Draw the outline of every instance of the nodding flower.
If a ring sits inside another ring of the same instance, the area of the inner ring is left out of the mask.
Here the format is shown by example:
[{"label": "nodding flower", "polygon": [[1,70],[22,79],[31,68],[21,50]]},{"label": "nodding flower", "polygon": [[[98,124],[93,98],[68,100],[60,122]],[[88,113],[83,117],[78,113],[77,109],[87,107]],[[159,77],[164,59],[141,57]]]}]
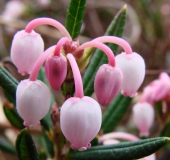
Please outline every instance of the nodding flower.
[{"label": "nodding flower", "polygon": [[22,75],[29,74],[30,74],[33,66],[41,54],[43,53],[44,49],[44,43],[40,35],[37,33],[33,31],[32,31],[29,33],[28,33],[23,30],[16,33],[12,42],[11,51],[11,58],[13,62],[17,68],[19,73],[24,74]]},{"label": "nodding flower", "polygon": [[35,126],[39,124],[40,124],[40,120],[45,117],[50,108],[51,96],[49,89],[44,83],[38,80],[34,81],[31,81],[27,79],[20,82],[17,88],[16,95],[16,105],[17,111],[24,121],[24,125],[27,126]]},{"label": "nodding flower", "polygon": [[17,68],[19,73],[24,74],[22,75],[29,74],[30,74],[33,66],[44,50],[44,44],[43,40],[40,35],[33,30],[35,27],[40,25],[45,24],[51,25],[57,28],[70,40],[71,40],[71,38],[64,26],[57,21],[50,18],[38,18],[33,20],[26,26],[25,30],[22,30],[16,33],[12,42],[11,51],[11,58],[13,62]]},{"label": "nodding flower", "polygon": [[[134,96],[143,81],[145,73],[145,65],[141,56],[137,53],[133,52],[129,44],[124,40],[120,38],[112,36],[104,36],[96,38],[93,40],[80,45],[78,39],[73,40],[64,26],[56,20],[49,18],[37,18],[30,22],[25,29],[17,33],[14,37],[11,49],[11,58],[21,74],[30,74],[29,79],[20,82],[17,89],[17,109],[19,114],[24,120],[24,125],[27,126],[39,124],[39,122],[47,113],[50,107],[50,92],[47,86],[42,82],[37,79],[38,73],[44,62],[45,62],[45,74],[52,89],[59,89],[62,85],[66,78],[69,70],[72,70],[75,84],[75,97],[68,98],[63,104],[61,108],[60,121],[61,129],[67,140],[71,142],[72,149],[77,149],[81,151],[85,150],[91,146],[90,143],[100,130],[102,118],[102,112],[99,103],[104,106],[108,105],[116,96],[119,93],[120,89],[125,96]],[[108,64],[103,64],[97,71],[94,81],[94,89],[97,99],[97,101],[88,96],[84,96],[81,75],[75,59],[83,58],[84,50],[89,47],[94,47],[103,51],[108,56]],[[59,30],[64,36],[64,37],[60,39],[56,45],[50,47],[44,51],[44,43],[40,35],[34,32],[35,27],[44,24],[51,25]],[[125,51],[114,58],[114,54],[110,48],[104,44],[105,43],[113,43],[121,46]]]},{"label": "nodding flower", "polygon": [[134,52],[129,54],[127,54],[124,52],[122,53],[117,55],[116,58],[116,63],[119,68],[120,68],[123,73],[123,77],[122,92],[123,95],[133,97],[137,94],[136,93],[143,81],[145,76],[145,63],[142,57],[138,54]]},{"label": "nodding flower", "polygon": [[64,81],[66,77],[67,73],[67,60],[65,56],[61,53],[61,48],[63,44],[67,41],[68,41],[68,38],[64,37],[60,39],[55,48],[54,53],[50,54],[47,58],[45,62],[45,73],[48,80],[52,88],[55,90],[59,89]]},{"label": "nodding flower", "polygon": [[146,102],[140,102],[136,104],[133,107],[133,120],[138,129],[140,133],[140,136],[146,137],[149,136],[149,131],[154,121],[155,113],[154,114],[154,109],[152,105]]},{"label": "nodding flower", "polygon": [[90,143],[100,130],[102,117],[101,109],[97,101],[96,101],[90,97],[84,96],[81,76],[76,62],[72,54],[68,54],[67,57],[70,63],[73,72],[75,84],[75,90],[76,88],[75,97],[70,98],[65,101],[61,108],[60,117],[60,121],[61,129],[63,133],[67,140],[71,142],[72,146],[71,144],[72,149],[77,149],[80,151],[86,150],[86,149],[91,147]]}]

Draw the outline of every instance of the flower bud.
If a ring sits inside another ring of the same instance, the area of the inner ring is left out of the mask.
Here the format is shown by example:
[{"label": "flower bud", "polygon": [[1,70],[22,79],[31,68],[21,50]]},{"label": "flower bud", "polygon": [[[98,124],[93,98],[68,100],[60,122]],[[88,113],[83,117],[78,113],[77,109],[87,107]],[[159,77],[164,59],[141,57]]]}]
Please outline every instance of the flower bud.
[{"label": "flower bud", "polygon": [[122,84],[122,79],[123,79],[121,70],[117,67],[113,67],[108,64],[105,64],[101,66],[97,72],[94,83],[94,88],[97,99],[100,104],[104,106],[108,105],[118,93],[120,91]]},{"label": "flower bud", "polygon": [[50,106],[51,99],[50,92],[47,86],[42,82],[38,80],[34,81],[31,81],[27,79],[20,82],[17,88],[16,95],[16,103],[17,107],[16,107],[19,114],[21,116],[24,121],[24,125],[27,126],[31,126],[38,125],[40,120],[45,117],[45,116],[49,110]]},{"label": "flower bud", "polygon": [[17,68],[19,73],[23,74],[30,74],[33,66],[34,65],[36,61],[44,50],[44,43],[40,35],[33,31],[30,33],[28,33],[23,30],[20,31],[16,33],[12,42],[11,53],[11,58],[13,62]]},{"label": "flower bud", "polygon": [[149,103],[145,102],[143,103],[138,103],[134,105],[133,110],[133,118],[134,122],[139,130],[140,132],[140,136],[148,136],[149,134],[149,130],[152,125],[154,120],[154,116],[155,116],[153,107]]},{"label": "flower bud", "polygon": [[55,56],[51,55],[46,59],[45,66],[45,70],[46,76],[52,88],[56,90],[60,88],[66,77],[67,73],[67,61],[64,55],[60,54],[60,56]]},{"label": "flower bud", "polygon": [[67,139],[67,140],[71,142],[72,146],[72,149],[77,149],[81,151],[85,150],[91,146],[90,142],[91,142],[94,137],[96,136],[99,131],[101,126],[101,122],[102,118],[101,109],[98,103],[93,99],[85,96],[86,97],[80,98],[75,98],[77,97],[67,99],[62,106],[61,109],[60,121],[61,129],[64,135]]},{"label": "flower bud", "polygon": [[120,54],[116,56],[116,65],[122,70],[123,76],[122,93],[123,95],[132,97],[135,96],[137,91],[142,83],[144,79],[145,73],[145,64],[143,58],[138,54],[134,52],[131,54],[127,54],[123,52],[123,53]]}]

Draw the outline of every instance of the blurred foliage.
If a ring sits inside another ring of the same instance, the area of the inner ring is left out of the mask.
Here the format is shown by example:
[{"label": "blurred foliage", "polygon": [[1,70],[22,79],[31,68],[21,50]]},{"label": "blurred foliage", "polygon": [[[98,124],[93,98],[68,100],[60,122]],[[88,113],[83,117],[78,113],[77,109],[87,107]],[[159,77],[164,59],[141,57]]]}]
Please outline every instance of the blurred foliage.
[{"label": "blurred foliage", "polygon": [[[166,70],[170,73],[169,69],[170,65],[170,23],[169,19],[170,15],[170,0],[142,0],[138,1],[130,0],[119,1],[103,0],[89,0],[87,4],[84,17],[80,40],[81,43],[89,39],[99,36],[104,34],[111,21],[121,7],[127,2],[129,11],[127,17],[127,21],[123,37],[129,41],[129,42],[134,41],[133,46],[134,51],[140,53],[144,57],[146,64],[146,68],[149,70],[158,70],[157,72],[150,72],[148,71],[144,82],[142,88],[157,76],[160,72],[159,70]],[[22,0],[26,6],[24,13],[17,18],[22,23],[14,22],[15,28],[11,28],[11,23],[5,23],[1,17],[0,20],[0,41],[0,60],[9,55],[12,38],[14,34],[18,29],[22,29],[25,24],[33,18],[42,17],[50,17],[56,19],[63,24],[65,23],[67,10],[69,4],[69,0],[51,0],[49,5],[45,6],[41,5],[36,1]],[[151,136],[159,136],[159,132],[162,128],[161,136],[169,136],[170,134],[169,125],[170,127],[169,115],[170,111],[168,109],[167,115],[163,117],[158,104],[157,109],[159,122],[156,121],[151,131]],[[60,37],[60,36],[53,37],[53,32],[47,32],[53,27],[50,27],[42,31],[42,36],[45,42],[45,46],[46,48],[56,43]],[[115,128],[117,124],[115,122],[111,128],[107,128],[107,126],[102,126],[106,132],[110,131],[114,128],[115,130],[130,127],[124,131],[131,130],[135,133],[133,126],[129,126],[130,113],[128,113],[121,122],[119,128]],[[46,131],[43,130],[46,142],[52,149],[50,150],[47,149],[49,154],[53,157],[53,145],[51,145],[51,141],[55,136],[51,134],[50,129],[45,120],[42,123]],[[4,151],[15,153],[14,147],[3,141],[1,149],[5,148]],[[29,134],[26,130],[21,132],[20,138],[16,143],[26,143],[21,136],[29,137]],[[0,0],[0,13],[3,13],[5,5],[8,1],[4,0]],[[40,150],[39,159],[46,159],[46,152]],[[6,114],[10,116],[9,108],[4,108]],[[13,88],[9,88],[8,96],[13,92]],[[161,151],[158,154],[162,156],[166,150]],[[140,35],[134,39],[133,34]],[[17,82],[7,77],[9,81]],[[137,16],[137,20],[133,19],[133,16]],[[17,76],[14,78],[18,79],[23,78]],[[23,126],[19,124],[18,128],[22,128]],[[13,115],[15,115],[17,111],[13,111]],[[117,116],[116,112],[113,116],[113,118]],[[41,74],[40,79],[44,78]],[[50,118],[48,114],[47,121]],[[43,143],[41,138],[40,143]],[[36,138],[37,134],[33,137]],[[19,150],[24,148],[20,147]],[[33,152],[37,155],[36,151]],[[46,33],[49,33],[48,37]],[[119,47],[119,53],[121,50]],[[132,15],[130,14],[134,11]],[[31,154],[27,152],[27,154]]]}]

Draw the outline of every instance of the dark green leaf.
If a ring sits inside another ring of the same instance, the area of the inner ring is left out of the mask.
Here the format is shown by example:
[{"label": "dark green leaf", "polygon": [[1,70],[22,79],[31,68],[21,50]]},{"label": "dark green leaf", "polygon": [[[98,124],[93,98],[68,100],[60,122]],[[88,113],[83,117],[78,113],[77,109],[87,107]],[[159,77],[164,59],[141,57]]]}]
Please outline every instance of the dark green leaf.
[{"label": "dark green leaf", "polygon": [[7,95],[7,99],[9,97],[12,101],[15,101],[15,94],[18,83],[18,81],[12,76],[11,75],[9,72],[0,65],[0,86],[4,89],[5,93],[7,93],[8,96]]},{"label": "dark green leaf", "polygon": [[7,118],[13,126],[19,129],[23,129],[24,127],[22,118],[19,116],[16,110],[16,108],[10,106],[10,104],[6,103],[3,105],[3,109],[5,114]]},{"label": "dark green leaf", "polygon": [[4,138],[2,137],[0,137],[0,150],[5,151],[9,153],[16,154],[16,151],[13,145]]},{"label": "dark green leaf", "polygon": [[[103,64],[108,62],[106,55],[100,50],[97,49],[94,54],[85,73],[83,79],[84,90],[84,94],[87,96],[91,96],[94,91],[94,78],[99,67],[100,66]],[[121,37],[124,29],[126,19],[127,9],[126,7],[123,7],[118,13],[113,20],[110,25],[108,29],[107,30],[105,35],[112,35],[116,36]],[[116,52],[118,47],[117,45],[109,44],[108,46],[112,49],[114,53]]]},{"label": "dark green leaf", "polygon": [[109,105],[104,113],[102,119],[102,127],[101,127],[104,133],[107,133],[112,131],[117,125],[123,117],[127,110],[131,102],[132,98],[126,97],[122,96],[124,95],[119,94]]},{"label": "dark green leaf", "polygon": [[85,160],[95,160],[93,159],[102,160],[128,160],[137,159],[148,156],[149,155],[155,152],[165,145],[168,141],[169,143],[169,138],[165,137],[157,137],[159,138],[154,138],[142,140],[135,142],[125,142],[118,144],[105,146],[91,147],[93,148],[86,150],[88,151],[71,153],[69,158],[72,160],[80,160],[78,159]]},{"label": "dark green leaf", "polygon": [[39,160],[39,156],[34,143],[30,134],[28,130],[26,129],[28,128],[26,128],[22,130],[18,136],[16,142],[16,147],[18,155],[19,160]]},{"label": "dark green leaf", "polygon": [[66,28],[70,34],[72,38],[73,39],[77,38],[80,32],[81,27],[83,19],[85,7],[86,5],[86,0],[71,0],[69,6],[67,13],[66,22],[65,27],[66,25]]}]

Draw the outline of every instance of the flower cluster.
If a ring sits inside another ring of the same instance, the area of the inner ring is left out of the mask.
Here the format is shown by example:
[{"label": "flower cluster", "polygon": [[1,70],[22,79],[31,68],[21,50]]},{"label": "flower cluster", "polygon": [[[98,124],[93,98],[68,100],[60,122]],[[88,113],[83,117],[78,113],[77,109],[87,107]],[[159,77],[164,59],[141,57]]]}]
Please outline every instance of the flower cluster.
[{"label": "flower cluster", "polygon": [[[140,136],[148,136],[149,134],[149,130],[152,125],[153,124],[155,115],[154,110],[155,103],[160,101],[165,102],[163,101],[168,101],[169,97],[170,89],[170,78],[167,73],[164,72],[160,74],[159,78],[153,81],[146,87],[144,89],[141,95],[138,103],[134,105],[133,110],[133,114],[134,122],[138,128],[140,132]],[[163,103],[162,107],[162,111],[165,112],[166,112],[166,103]]]},{"label": "flower cluster", "polygon": [[[37,80],[37,76],[41,67],[45,62],[45,73],[52,89],[58,90],[62,85],[67,75],[69,69],[71,69],[74,77],[75,87],[75,97],[71,97],[66,100],[61,107],[60,116],[60,123],[61,129],[66,138],[71,142],[73,149],[84,150],[91,146],[90,142],[96,135],[99,131],[101,126],[101,120],[102,116],[101,109],[99,104],[105,106],[109,104],[119,92],[121,90],[123,95],[132,97],[135,96],[138,89],[143,81],[145,74],[145,64],[143,58],[137,53],[133,52],[129,44],[124,40],[120,38],[112,36],[107,36],[99,37],[83,44],[79,45],[78,41],[72,39],[65,27],[57,21],[49,18],[38,18],[30,22],[25,29],[16,33],[13,40],[11,50],[11,59],[18,69],[18,72],[24,75],[26,74],[30,74],[29,79],[20,82],[18,86],[16,94],[17,104],[17,109],[19,114],[24,120],[24,125],[26,126],[37,125],[42,118],[46,115],[50,107],[50,92],[48,87],[41,81]],[[76,60],[77,59],[81,58],[84,53],[84,49],[90,47],[94,47],[103,51],[108,56],[108,64],[103,64],[97,72],[94,81],[94,89],[97,99],[97,101],[90,97],[84,96],[81,76]],[[60,30],[64,37],[59,40],[57,44],[49,48],[44,51],[44,43],[40,35],[32,30],[37,26],[44,24],[51,25]],[[106,43],[104,42],[117,44],[123,48],[125,51],[115,57],[111,49],[103,43]]]}]

